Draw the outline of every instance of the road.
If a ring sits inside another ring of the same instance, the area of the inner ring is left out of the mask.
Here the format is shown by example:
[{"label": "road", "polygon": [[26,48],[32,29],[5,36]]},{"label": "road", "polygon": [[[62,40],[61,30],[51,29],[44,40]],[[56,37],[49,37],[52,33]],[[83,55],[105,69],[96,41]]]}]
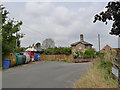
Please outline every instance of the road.
[{"label": "road", "polygon": [[74,87],[74,83],[78,80],[79,80],[82,75],[86,72],[89,67],[90,67],[91,63],[72,63],[56,62],[37,62],[39,63],[29,64],[25,65],[16,67],[3,71],[3,82],[2,84],[3,88],[72,88]]}]

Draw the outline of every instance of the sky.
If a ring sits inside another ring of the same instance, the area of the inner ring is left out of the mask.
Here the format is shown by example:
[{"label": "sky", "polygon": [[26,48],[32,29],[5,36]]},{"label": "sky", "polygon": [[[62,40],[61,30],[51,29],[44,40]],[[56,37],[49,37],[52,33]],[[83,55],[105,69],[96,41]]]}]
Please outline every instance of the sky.
[{"label": "sky", "polygon": [[107,4],[107,2],[4,2],[3,4],[10,13],[9,16],[9,18],[13,18],[16,20],[22,20],[23,24],[21,27],[21,29],[20,33],[24,33],[25,35],[21,40],[21,46],[23,47],[27,47],[30,45],[34,44],[38,42],[42,43],[46,38],[51,38],[55,41],[55,45],[59,47],[59,46],[64,47],[70,47],[70,43],[71,44],[80,40],[80,34],[83,34],[84,36],[84,40],[92,44],[94,49],[98,50],[98,34],[100,34],[101,40],[101,49],[107,44],[114,48],[118,47],[118,38],[117,36],[113,36],[109,34],[111,28],[112,22],[111,22],[107,25],[103,24],[105,23],[99,22],[93,23],[94,17],[96,14],[106,9],[104,8]]}]

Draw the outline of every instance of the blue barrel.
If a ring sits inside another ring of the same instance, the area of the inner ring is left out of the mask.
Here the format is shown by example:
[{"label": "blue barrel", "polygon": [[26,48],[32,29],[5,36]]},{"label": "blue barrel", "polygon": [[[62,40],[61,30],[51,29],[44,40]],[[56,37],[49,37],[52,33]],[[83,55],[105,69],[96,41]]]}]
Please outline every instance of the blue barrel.
[{"label": "blue barrel", "polygon": [[8,69],[10,65],[10,59],[5,59],[4,58],[3,63],[4,68]]},{"label": "blue barrel", "polygon": [[40,61],[40,54],[36,53],[35,54],[35,61]]}]

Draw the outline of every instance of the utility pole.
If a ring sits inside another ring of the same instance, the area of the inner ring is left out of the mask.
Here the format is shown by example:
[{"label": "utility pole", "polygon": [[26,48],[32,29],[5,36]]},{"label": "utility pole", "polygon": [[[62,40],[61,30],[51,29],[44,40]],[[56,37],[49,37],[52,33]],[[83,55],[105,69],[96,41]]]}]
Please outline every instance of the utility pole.
[{"label": "utility pole", "polygon": [[98,34],[98,42],[99,52],[100,54],[100,34]]}]

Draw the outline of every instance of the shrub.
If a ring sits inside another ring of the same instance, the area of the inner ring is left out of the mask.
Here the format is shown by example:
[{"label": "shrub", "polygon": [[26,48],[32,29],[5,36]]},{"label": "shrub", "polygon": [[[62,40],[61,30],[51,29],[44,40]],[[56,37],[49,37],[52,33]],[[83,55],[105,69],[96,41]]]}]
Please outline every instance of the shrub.
[{"label": "shrub", "polygon": [[103,59],[102,58],[99,62],[98,69],[103,69],[105,74],[104,73],[104,78],[107,79],[111,78],[112,76],[112,72],[111,71],[112,67],[112,63],[110,61],[106,61]]},{"label": "shrub", "polygon": [[12,51],[15,52],[24,52],[25,47],[24,49],[24,47],[20,47],[16,48]]},{"label": "shrub", "polygon": [[78,52],[73,52],[73,57],[76,59],[78,56]]},{"label": "shrub", "polygon": [[62,55],[63,54],[68,55],[72,54],[72,49],[69,47],[56,47],[54,48],[43,50],[43,53],[41,54],[46,55]]},{"label": "shrub", "polygon": [[83,55],[84,58],[86,59],[91,58],[95,58],[96,57],[95,52],[95,50],[93,49],[89,49],[85,50],[85,51]]}]

